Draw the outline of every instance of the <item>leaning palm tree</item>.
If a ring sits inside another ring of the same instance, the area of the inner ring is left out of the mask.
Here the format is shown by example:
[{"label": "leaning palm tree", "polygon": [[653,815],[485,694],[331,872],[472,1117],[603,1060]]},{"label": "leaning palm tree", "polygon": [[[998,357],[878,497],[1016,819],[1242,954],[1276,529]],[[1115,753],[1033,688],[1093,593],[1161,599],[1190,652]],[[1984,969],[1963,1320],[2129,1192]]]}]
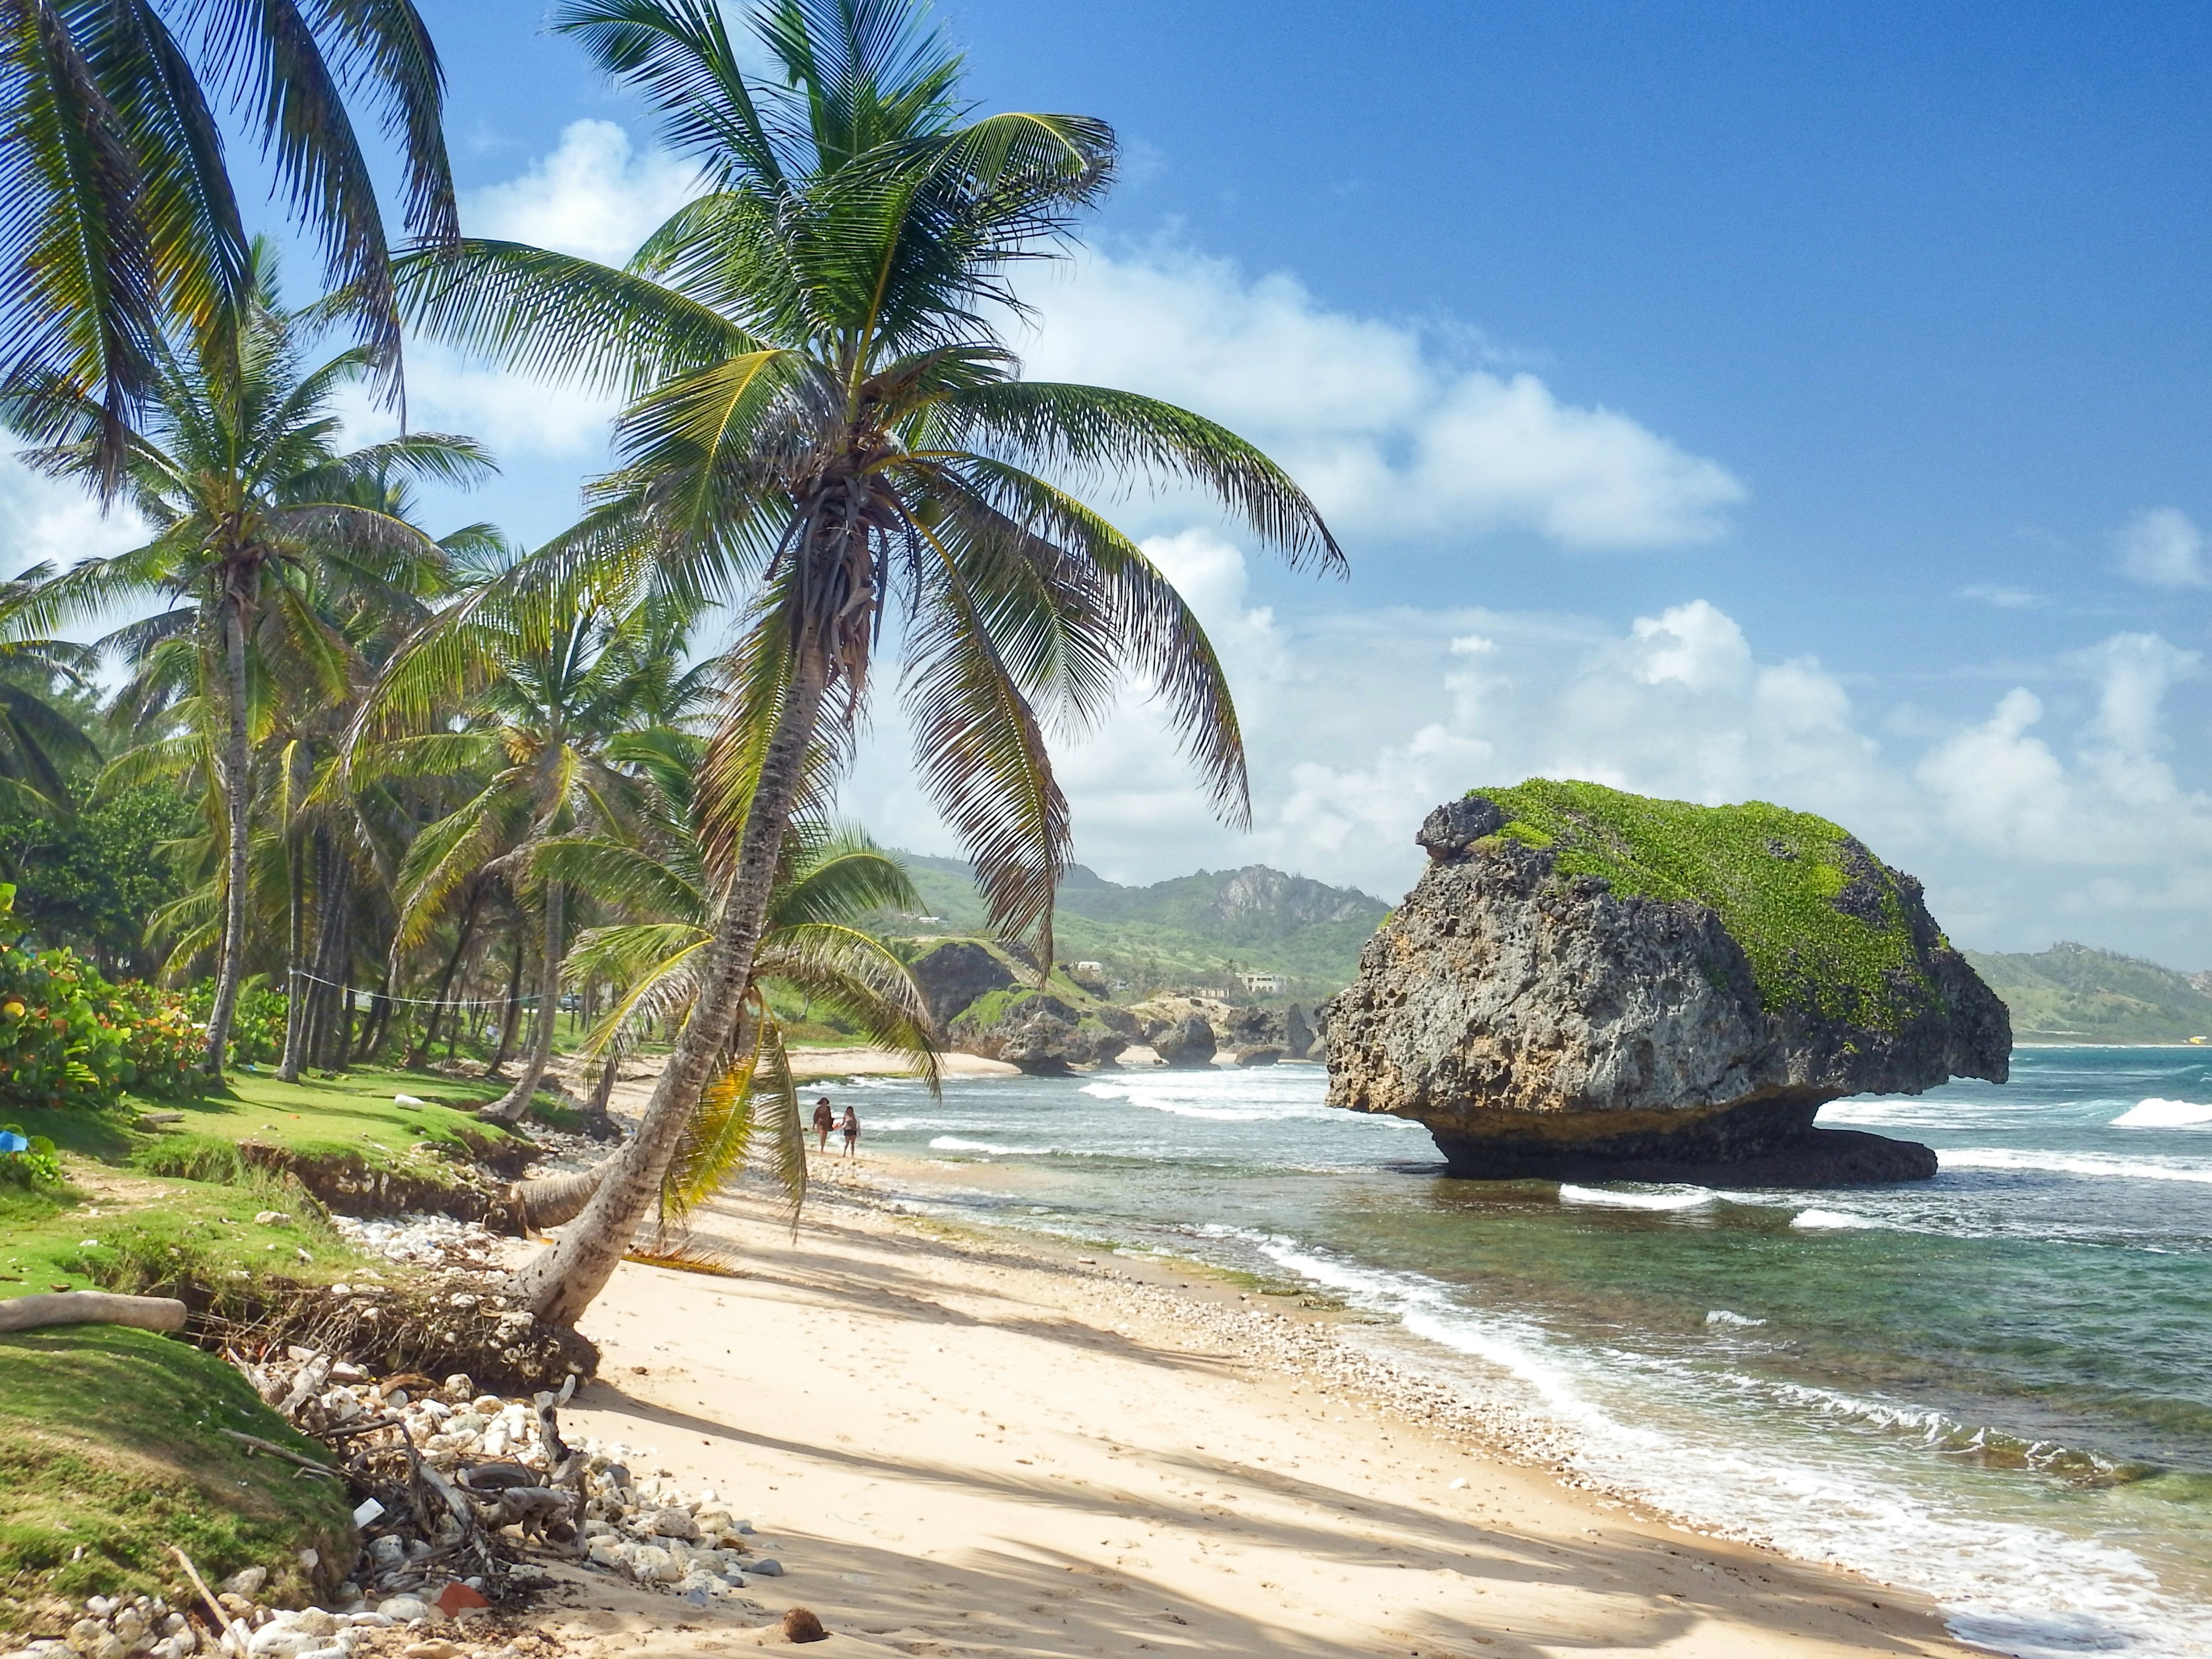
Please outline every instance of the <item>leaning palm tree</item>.
[{"label": "leaning palm tree", "polygon": [[515,244],[473,241],[404,266],[402,297],[424,331],[526,371],[579,376],[629,396],[615,434],[619,467],[594,487],[586,519],[509,579],[519,592],[577,567],[678,592],[735,599],[742,622],[724,671],[738,691],[702,777],[709,840],[731,854],[695,1006],[623,1162],[556,1247],[526,1269],[524,1286],[538,1316],[570,1324],[605,1284],[731,1047],[811,753],[841,753],[866,706],[877,649],[894,618],[902,627],[905,689],[922,782],[970,852],[994,922],[1006,933],[1032,933],[1049,962],[1053,896],[1070,840],[1066,805],[1053,778],[1044,732],[1095,724],[1129,676],[1150,684],[1226,817],[1249,811],[1238,726],[1220,665],[1194,618],[1159,569],[1072,487],[1082,478],[1138,470],[1210,492],[1294,565],[1341,566],[1341,555],[1307,496],[1255,448],[1199,415],[1129,392],[1023,380],[1002,326],[1018,309],[1011,269],[1051,252],[1112,177],[1114,136],[1097,119],[1051,114],[970,115],[958,92],[961,64],[922,23],[915,0],[763,0],[747,16],[774,72],[757,78],[714,0],[565,0],[555,24],[658,107],[665,141],[699,164],[706,190],[658,229],[624,270]]},{"label": "leaning palm tree", "polygon": [[238,317],[254,283],[253,262],[228,170],[216,106],[223,102],[253,125],[293,219],[318,246],[332,287],[343,287],[378,370],[396,388],[400,335],[388,270],[388,240],[371,168],[348,104],[373,112],[399,154],[407,228],[428,243],[451,243],[459,229],[442,128],[443,76],[426,28],[410,0],[117,0],[112,4],[16,0],[0,7],[0,377],[29,376],[72,385],[95,410],[104,485],[119,485],[125,434],[161,380],[161,340],[173,331],[204,342]]},{"label": "leaning palm tree", "polygon": [[[310,596],[347,587],[411,588],[410,565],[443,562],[444,553],[423,531],[357,497],[362,478],[410,476],[453,484],[473,484],[494,469],[488,453],[473,439],[422,432],[341,453],[337,397],[374,370],[374,352],[356,345],[313,366],[306,359],[316,322],[282,305],[273,249],[258,240],[252,250],[252,280],[231,324],[210,337],[157,350],[151,398],[142,420],[125,432],[120,488],[155,533],[147,544],[122,554],[85,561],[42,584],[26,610],[39,621],[98,617],[155,598],[167,607],[110,635],[107,642],[131,656],[190,658],[193,700],[226,812],[225,913],[205,1069],[219,1076],[244,960],[256,665],[283,659],[339,696],[346,691],[346,654]],[[29,374],[0,397],[0,420],[38,444],[24,458],[44,473],[98,484],[107,472],[106,410],[63,377]]]},{"label": "leaning palm tree", "polygon": [[[805,999],[805,1006],[838,1016],[874,1045],[903,1056],[933,1090],[939,1081],[934,1034],[926,1001],[905,963],[858,924],[880,908],[913,908],[920,901],[903,869],[860,831],[805,819],[794,823],[775,884],[741,1018],[662,1178],[659,1215],[663,1228],[680,1224],[766,1137],[770,1168],[796,1213],[806,1188],[803,1123],[783,1026],[770,993]],[[582,932],[564,967],[572,985],[612,984],[617,994],[583,1042],[580,1058],[611,1070],[653,1025],[681,1023],[696,1001],[713,943],[719,878],[697,833],[692,785],[699,741],[687,733],[662,729],[626,736],[610,748],[641,772],[641,807],[615,832],[556,838],[537,850],[537,862],[628,919]],[[620,1163],[619,1156],[584,1172],[518,1188],[529,1221],[555,1226],[574,1216]]]}]

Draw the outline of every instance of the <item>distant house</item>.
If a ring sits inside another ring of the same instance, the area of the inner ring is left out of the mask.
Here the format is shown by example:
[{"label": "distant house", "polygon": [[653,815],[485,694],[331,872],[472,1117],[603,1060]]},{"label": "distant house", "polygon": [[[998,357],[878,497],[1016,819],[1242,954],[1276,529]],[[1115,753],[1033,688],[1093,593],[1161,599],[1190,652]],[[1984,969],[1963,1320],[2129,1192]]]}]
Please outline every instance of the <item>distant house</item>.
[{"label": "distant house", "polygon": [[1273,995],[1285,994],[1288,988],[1288,978],[1284,975],[1260,973],[1243,973],[1239,977],[1248,993],[1256,995]]},{"label": "distant house", "polygon": [[1083,960],[1073,963],[1073,968],[1076,971],[1103,976],[1104,973],[1103,964],[1098,961],[1090,960]]}]

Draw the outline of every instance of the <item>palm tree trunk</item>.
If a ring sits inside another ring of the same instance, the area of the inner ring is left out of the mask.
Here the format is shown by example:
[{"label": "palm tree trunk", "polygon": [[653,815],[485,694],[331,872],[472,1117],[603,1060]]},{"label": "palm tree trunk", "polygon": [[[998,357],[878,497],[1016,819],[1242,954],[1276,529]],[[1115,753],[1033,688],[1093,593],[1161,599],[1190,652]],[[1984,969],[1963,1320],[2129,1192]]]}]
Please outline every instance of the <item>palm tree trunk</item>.
[{"label": "palm tree trunk", "polygon": [[306,979],[307,890],[302,837],[293,836],[288,857],[288,892],[287,1008],[284,1044],[280,1066],[280,1079],[288,1083],[296,1082],[301,1061],[309,981]]},{"label": "palm tree trunk", "polygon": [[454,949],[447,964],[420,1042],[410,1049],[403,1063],[409,1069],[421,1068],[435,1044],[453,981],[471,940],[474,919],[484,888],[480,881],[471,884],[468,901],[460,917]]},{"label": "palm tree trunk", "polygon": [[246,919],[250,778],[245,632],[240,601],[235,593],[226,593],[219,613],[225,661],[227,726],[222,765],[227,818],[227,865],[224,923],[216,987],[210,1015],[203,1069],[210,1078],[220,1080],[243,969]]},{"label": "palm tree trunk", "polygon": [[654,1206],[664,1176],[705,1088],[726,1054],[750,983],[753,957],[765,921],[775,872],[826,690],[827,653],[817,639],[801,640],[791,684],[767,749],[744,827],[736,874],[721,908],[700,994],[635,1133],[580,1215],[565,1229],[559,1243],[531,1262],[518,1278],[520,1298],[539,1321],[573,1327],[611,1279],[639,1224]]},{"label": "palm tree trunk", "polygon": [[520,994],[526,944],[523,921],[518,918],[514,932],[513,957],[497,1049],[484,1074],[488,1079],[499,1078],[511,1053],[520,1018]]},{"label": "palm tree trunk", "polygon": [[510,1125],[521,1121],[550,1060],[558,1013],[565,890],[562,883],[549,880],[545,885],[539,1012],[532,1049],[519,1079],[505,1097],[480,1113],[481,1116]]}]

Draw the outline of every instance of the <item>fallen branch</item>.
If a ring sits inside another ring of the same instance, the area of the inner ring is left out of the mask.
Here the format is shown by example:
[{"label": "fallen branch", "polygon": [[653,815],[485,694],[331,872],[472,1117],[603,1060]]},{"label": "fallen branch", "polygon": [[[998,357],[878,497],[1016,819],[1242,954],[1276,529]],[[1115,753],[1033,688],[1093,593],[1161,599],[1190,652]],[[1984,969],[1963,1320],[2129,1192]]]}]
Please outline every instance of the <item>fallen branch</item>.
[{"label": "fallen branch", "polygon": [[168,1298],[131,1296],[95,1291],[40,1293],[0,1303],[0,1334],[67,1324],[92,1323],[112,1324],[160,1332],[173,1332],[185,1328],[188,1311],[183,1301]]},{"label": "fallen branch", "polygon": [[180,1547],[172,1546],[171,1552],[178,1559],[191,1583],[199,1593],[239,1659],[245,1659],[248,1650],[246,1639],[210,1589],[189,1557]]},{"label": "fallen branch", "polygon": [[222,1427],[219,1431],[254,1449],[295,1464],[306,1469],[335,1479],[343,1479],[343,1472],[328,1465],[307,1457],[261,1437]]}]

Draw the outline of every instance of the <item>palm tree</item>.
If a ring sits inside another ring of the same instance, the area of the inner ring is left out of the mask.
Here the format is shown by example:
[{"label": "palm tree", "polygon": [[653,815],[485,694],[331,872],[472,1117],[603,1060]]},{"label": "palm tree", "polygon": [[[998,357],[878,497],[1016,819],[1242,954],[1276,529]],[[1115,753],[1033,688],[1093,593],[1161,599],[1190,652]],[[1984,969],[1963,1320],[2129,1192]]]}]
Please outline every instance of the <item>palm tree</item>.
[{"label": "palm tree", "polygon": [[[934,1035],[926,1001],[903,962],[857,924],[878,908],[912,909],[920,901],[904,870],[861,832],[806,819],[795,823],[775,883],[742,1015],[726,1054],[663,1176],[659,1205],[662,1225],[675,1224],[714,1193],[765,1131],[775,1174],[796,1213],[806,1186],[802,1115],[772,989],[840,1017],[876,1046],[905,1055],[933,1090],[938,1083]],[[537,863],[629,919],[580,933],[564,967],[571,985],[613,984],[617,994],[583,1042],[581,1059],[602,1060],[607,1078],[651,1024],[672,1024],[686,1018],[698,995],[726,872],[718,877],[697,831],[693,780],[703,753],[691,734],[663,728],[618,738],[610,750],[641,774],[641,808],[615,833],[552,839],[537,850]],[[617,1157],[577,1175],[526,1184],[519,1193],[531,1222],[556,1226],[575,1215],[620,1161]]]},{"label": "palm tree", "polygon": [[126,432],[163,377],[161,340],[173,331],[204,344],[243,313],[256,277],[209,88],[253,125],[293,218],[319,246],[331,287],[343,290],[379,374],[396,391],[401,336],[389,273],[388,234],[349,101],[372,111],[399,153],[406,226],[428,244],[451,244],[459,229],[442,128],[443,75],[426,28],[410,0],[362,0],[302,5],[296,0],[119,0],[97,4],[15,0],[0,12],[0,376],[66,383],[94,408],[102,486],[119,486]]},{"label": "palm tree", "polygon": [[[619,820],[627,780],[610,765],[605,744],[636,716],[641,667],[658,689],[667,671],[658,657],[642,661],[635,635],[656,633],[653,609],[618,614],[589,581],[566,583],[549,605],[520,612],[497,604],[462,605],[427,626],[396,655],[357,721],[351,782],[358,789],[368,778],[461,776],[483,780],[470,798],[417,834],[398,871],[402,919],[396,949],[418,945],[454,896],[485,873],[505,878],[513,890],[536,887],[540,927],[539,1015],[532,1050],[514,1085],[482,1115],[512,1124],[523,1116],[550,1060],[559,1004],[568,884],[533,859],[547,840]],[[466,710],[466,724],[453,730],[455,710]]]},{"label": "palm tree", "polygon": [[31,812],[70,813],[74,803],[64,768],[99,759],[97,745],[81,724],[53,700],[55,684],[82,692],[96,664],[96,654],[82,645],[20,631],[21,614],[35,610],[36,586],[52,571],[39,565],[0,585],[0,804]]},{"label": "palm tree", "polygon": [[[31,609],[40,619],[97,616],[154,597],[169,606],[109,637],[130,654],[191,663],[192,705],[226,813],[224,919],[205,1069],[219,1077],[245,956],[255,670],[283,659],[338,697],[347,692],[346,653],[314,609],[313,591],[410,586],[410,567],[443,561],[438,544],[410,523],[357,499],[362,479],[406,477],[472,484],[494,469],[488,453],[471,438],[421,432],[341,453],[336,398],[374,369],[372,349],[357,345],[311,367],[305,359],[315,319],[283,307],[273,250],[257,240],[250,254],[252,280],[233,324],[203,341],[157,350],[146,417],[125,432],[119,488],[155,533],[141,548],[82,562],[41,584]],[[24,459],[47,474],[96,483],[107,474],[106,410],[64,379],[24,376],[0,400],[0,419],[38,444]]]},{"label": "palm tree", "polygon": [[1096,723],[1129,676],[1149,682],[1226,817],[1249,812],[1240,738],[1228,686],[1202,629],[1158,568],[1064,481],[1138,469],[1211,492],[1293,564],[1341,568],[1341,554],[1306,495],[1255,448],[1197,414],[1128,392],[1024,380],[1002,335],[1015,264],[1049,254],[1111,179],[1113,132],[1091,118],[1018,113],[972,118],[958,95],[960,63],[922,23],[916,0],[763,0],[748,15],[775,73],[756,79],[714,0],[565,0],[555,24],[659,108],[665,141],[700,164],[707,191],[656,231],[625,270],[519,245],[473,240],[403,266],[402,297],[425,331],[527,371],[576,375],[630,396],[615,432],[619,468],[593,487],[587,518],[509,578],[517,592],[579,568],[667,592],[736,599],[744,623],[725,659],[734,696],[702,776],[708,844],[731,859],[695,1007],[623,1163],[558,1246],[526,1269],[524,1287],[538,1317],[570,1324],[605,1284],[731,1047],[811,753],[842,754],[866,704],[875,652],[895,611],[903,618],[905,690],[922,782],[969,850],[997,927],[1037,935],[1039,961],[1051,961],[1051,908],[1070,834],[1043,732]]}]

